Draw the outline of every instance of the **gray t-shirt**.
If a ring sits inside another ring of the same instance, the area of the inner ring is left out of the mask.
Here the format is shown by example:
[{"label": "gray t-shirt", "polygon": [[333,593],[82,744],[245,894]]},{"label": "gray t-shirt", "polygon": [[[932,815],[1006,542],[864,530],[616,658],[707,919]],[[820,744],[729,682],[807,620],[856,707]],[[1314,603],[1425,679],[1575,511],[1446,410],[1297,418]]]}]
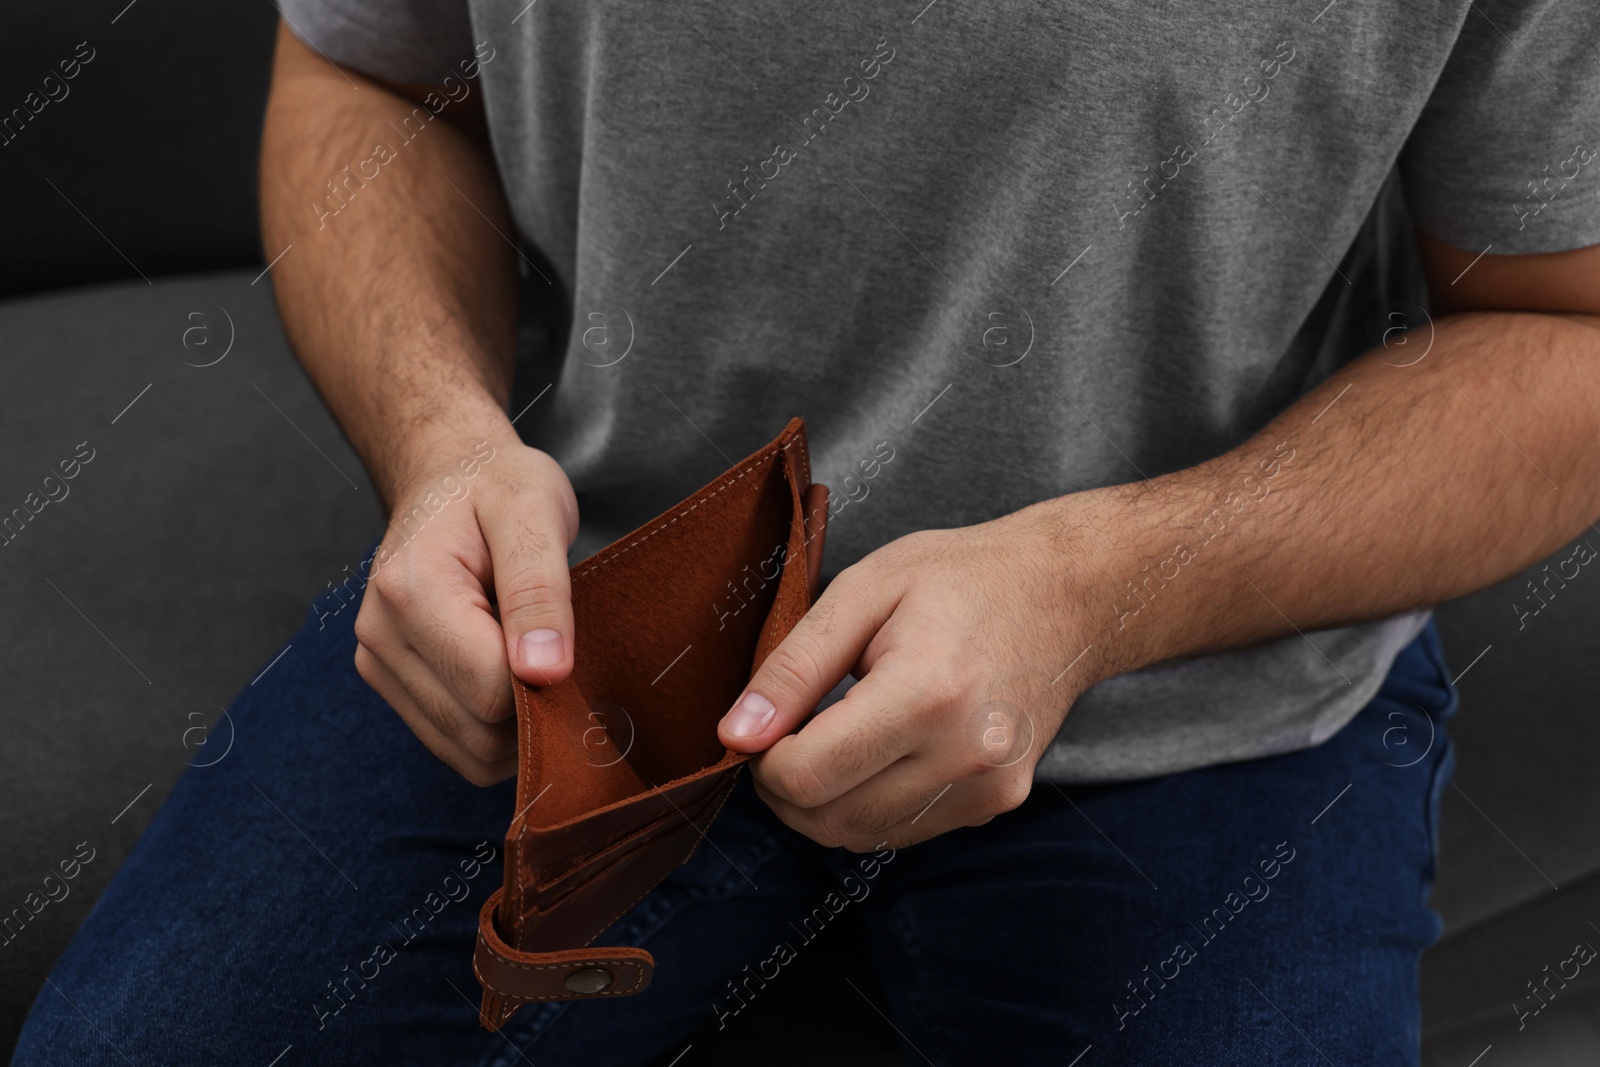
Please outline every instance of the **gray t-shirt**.
[{"label": "gray t-shirt", "polygon": [[[312,211],[327,228],[349,223],[439,111],[480,90],[526,263],[527,292],[571,315],[564,349],[524,345],[518,430],[561,462],[580,496],[579,559],[677,500],[771,438],[793,414],[807,417],[814,475],[837,494],[826,543],[828,575],[908,531],[979,523],[1049,497],[1184,468],[1229,450],[1359,352],[1389,339],[1401,366],[1428,343],[1410,222],[1470,252],[1541,253],[1600,243],[1600,33],[1588,0],[1438,0],[1434,2],[1182,0],[1065,5],[1037,2],[637,4],[611,0],[281,0],[292,29],[330,58],[382,77],[435,86],[438,93],[348,180]],[[1348,722],[1376,691],[1395,654],[1427,620],[1418,612],[1122,675],[1087,691],[1038,767],[1040,778],[1073,782],[1135,778],[1315,746]],[[1129,597],[1085,606],[1113,618],[1143,602]],[[1274,477],[1295,479],[1290,441]],[[1237,505],[1221,514],[1237,529],[1253,517]],[[1396,327],[1419,326],[1402,349]]]}]

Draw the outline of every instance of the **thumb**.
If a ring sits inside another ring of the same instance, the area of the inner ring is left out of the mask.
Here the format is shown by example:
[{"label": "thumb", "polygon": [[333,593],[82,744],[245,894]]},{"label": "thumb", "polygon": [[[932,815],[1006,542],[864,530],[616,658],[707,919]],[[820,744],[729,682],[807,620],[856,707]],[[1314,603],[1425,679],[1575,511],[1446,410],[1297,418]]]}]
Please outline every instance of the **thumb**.
[{"label": "thumb", "polygon": [[574,630],[567,548],[571,540],[567,503],[553,490],[544,494],[519,493],[507,502],[508,506],[493,515],[480,515],[480,522],[492,563],[495,592],[511,670],[522,682],[543,687],[565,679],[573,668]]},{"label": "thumb", "polygon": [[730,750],[748,753],[764,751],[803,721],[852,669],[884,621],[867,607],[866,599],[837,581],[831,583],[818,601],[762,663],[743,692],[718,724],[719,739]]}]

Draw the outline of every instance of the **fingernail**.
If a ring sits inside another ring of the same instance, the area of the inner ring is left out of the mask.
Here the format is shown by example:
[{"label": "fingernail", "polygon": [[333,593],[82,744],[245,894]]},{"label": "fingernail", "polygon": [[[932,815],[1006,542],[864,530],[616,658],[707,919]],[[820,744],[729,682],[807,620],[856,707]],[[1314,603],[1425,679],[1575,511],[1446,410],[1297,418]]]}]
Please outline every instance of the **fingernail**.
[{"label": "fingernail", "polygon": [[558,631],[547,628],[538,628],[527,632],[519,640],[519,653],[525,665],[535,668],[553,667],[561,662],[564,656],[562,637]]},{"label": "fingernail", "polygon": [[725,717],[724,725],[728,734],[735,737],[747,737],[757,735],[769,725],[777,710],[772,702],[760,694],[752,691],[747,693],[730,711]]}]

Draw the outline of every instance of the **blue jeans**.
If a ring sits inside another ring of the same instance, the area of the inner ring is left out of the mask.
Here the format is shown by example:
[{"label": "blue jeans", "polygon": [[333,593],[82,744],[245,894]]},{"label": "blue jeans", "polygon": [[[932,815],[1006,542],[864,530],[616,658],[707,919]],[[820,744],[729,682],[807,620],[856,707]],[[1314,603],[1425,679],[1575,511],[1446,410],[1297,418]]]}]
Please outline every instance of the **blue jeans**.
[{"label": "blue jeans", "polygon": [[478,905],[500,880],[502,836],[513,811],[512,784],[478,790],[437,762],[354,671],[353,608],[318,626],[314,618],[293,639],[293,648],[229,708],[236,739],[226,759],[188,770],[61,960],[31,1010],[15,1064],[269,1064],[351,1064],[598,1065],[642,1062],[710,1023],[732,1028],[752,998],[782,996],[782,970],[835,915],[856,908],[909,1063],[1068,1063],[1092,1045],[1084,1064],[1274,1063],[1417,1064],[1419,1035],[1417,960],[1440,930],[1425,901],[1434,875],[1437,801],[1453,760],[1444,727],[1456,703],[1432,624],[1399,657],[1376,699],[1338,735],[1311,750],[1121,785],[1059,788],[1039,783],[1023,806],[988,823],[877,857],[821,848],[779,824],[743,781],[694,856],[600,939],[649,948],[659,961],[653,986],[632,999],[524,1006],[500,1035],[479,1030],[471,956]]}]

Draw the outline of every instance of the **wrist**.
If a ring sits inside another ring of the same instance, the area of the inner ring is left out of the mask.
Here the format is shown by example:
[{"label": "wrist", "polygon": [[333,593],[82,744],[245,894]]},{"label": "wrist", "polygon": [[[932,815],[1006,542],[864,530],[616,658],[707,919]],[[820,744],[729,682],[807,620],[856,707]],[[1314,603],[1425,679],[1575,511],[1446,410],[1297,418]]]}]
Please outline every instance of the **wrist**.
[{"label": "wrist", "polygon": [[1043,504],[1058,528],[1071,531],[1057,551],[1067,597],[1065,605],[1088,646],[1084,687],[1109,677],[1165,661],[1209,653],[1269,637],[1278,629],[1278,611],[1253,584],[1250,576],[1281,572],[1286,502],[1297,490],[1296,450],[1285,441],[1274,446],[1258,441],[1208,462],[1151,480],[1072,494]]},{"label": "wrist", "polygon": [[1076,648],[1066,649],[1067,659],[1082,655],[1063,679],[1078,693],[1105,679],[1187,654],[1184,634],[1191,625],[1191,601],[1179,575],[1195,557],[1181,547],[1194,538],[1183,529],[1182,487],[1141,483],[1084,491],[1037,504],[1046,519],[1043,528],[1050,529],[1051,570],[1061,593],[1056,599],[1064,633],[1075,634]]},{"label": "wrist", "polygon": [[387,510],[393,512],[414,497],[432,490],[440,479],[477,460],[482,461],[485,455],[521,446],[521,442],[505,411],[488,393],[464,397],[403,421],[404,429],[397,433],[380,475],[375,475]]},{"label": "wrist", "polygon": [[1144,484],[1098,490],[1107,520],[1100,527],[1099,550],[1094,557],[1099,567],[1083,597],[1084,608],[1092,620],[1091,629],[1104,651],[1097,661],[1099,680],[1136,670],[1179,655],[1173,636],[1184,606],[1175,580],[1183,565],[1169,509],[1157,506],[1162,499]]}]

